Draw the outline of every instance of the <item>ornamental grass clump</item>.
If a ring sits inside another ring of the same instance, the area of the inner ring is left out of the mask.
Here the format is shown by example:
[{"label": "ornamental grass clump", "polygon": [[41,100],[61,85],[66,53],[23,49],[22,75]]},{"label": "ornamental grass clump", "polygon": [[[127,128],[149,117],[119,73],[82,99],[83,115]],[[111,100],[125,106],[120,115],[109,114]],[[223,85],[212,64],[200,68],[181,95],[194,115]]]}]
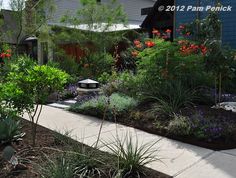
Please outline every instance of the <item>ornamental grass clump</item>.
[{"label": "ornamental grass clump", "polygon": [[154,103],[149,111],[150,112],[154,115],[158,114],[159,113],[172,117],[182,109],[189,107],[192,107],[197,99],[195,90],[187,89],[179,82],[174,82],[168,83],[166,82],[159,91],[157,96],[153,96],[151,95],[147,97],[151,99],[155,102]]},{"label": "ornamental grass clump", "polygon": [[123,138],[125,139],[120,139],[119,137],[115,138],[115,143],[111,144],[105,142],[104,144],[113,155],[116,156],[117,160],[116,165],[116,169],[113,173],[113,177],[121,176],[122,178],[139,177],[144,174],[143,168],[148,164],[149,164],[155,161],[161,161],[161,159],[156,155],[159,151],[158,147],[157,149],[157,144],[159,140],[149,143],[144,144],[140,144],[137,139],[134,141],[132,136],[131,135],[127,135]]}]

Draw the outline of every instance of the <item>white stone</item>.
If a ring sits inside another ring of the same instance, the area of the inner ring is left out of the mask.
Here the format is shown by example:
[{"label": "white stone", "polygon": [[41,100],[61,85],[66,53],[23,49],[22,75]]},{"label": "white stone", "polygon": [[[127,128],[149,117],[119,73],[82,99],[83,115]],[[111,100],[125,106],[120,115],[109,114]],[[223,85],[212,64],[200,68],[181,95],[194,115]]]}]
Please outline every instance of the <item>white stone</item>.
[{"label": "white stone", "polygon": [[236,112],[236,102],[224,102],[220,103],[215,106],[212,107],[218,109],[219,108],[224,109],[230,111],[231,109],[232,112]]}]

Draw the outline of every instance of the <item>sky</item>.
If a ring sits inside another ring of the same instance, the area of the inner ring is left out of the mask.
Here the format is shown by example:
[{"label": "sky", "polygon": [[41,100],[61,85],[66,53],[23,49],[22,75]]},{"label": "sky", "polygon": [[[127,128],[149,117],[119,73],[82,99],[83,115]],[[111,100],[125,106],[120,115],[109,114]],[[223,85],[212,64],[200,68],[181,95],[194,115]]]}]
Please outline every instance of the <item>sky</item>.
[{"label": "sky", "polygon": [[9,1],[11,0],[2,0],[2,3],[3,9],[9,9]]}]

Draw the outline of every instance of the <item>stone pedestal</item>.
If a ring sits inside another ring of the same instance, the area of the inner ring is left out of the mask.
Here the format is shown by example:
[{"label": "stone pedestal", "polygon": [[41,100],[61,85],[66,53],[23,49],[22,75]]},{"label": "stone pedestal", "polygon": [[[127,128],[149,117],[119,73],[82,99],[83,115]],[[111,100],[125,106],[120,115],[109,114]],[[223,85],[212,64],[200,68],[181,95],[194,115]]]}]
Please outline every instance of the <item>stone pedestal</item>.
[{"label": "stone pedestal", "polygon": [[82,95],[80,96],[84,95],[88,95],[96,93],[99,94],[101,91],[102,90],[98,88],[94,89],[89,89],[81,88],[77,88],[78,95]]}]

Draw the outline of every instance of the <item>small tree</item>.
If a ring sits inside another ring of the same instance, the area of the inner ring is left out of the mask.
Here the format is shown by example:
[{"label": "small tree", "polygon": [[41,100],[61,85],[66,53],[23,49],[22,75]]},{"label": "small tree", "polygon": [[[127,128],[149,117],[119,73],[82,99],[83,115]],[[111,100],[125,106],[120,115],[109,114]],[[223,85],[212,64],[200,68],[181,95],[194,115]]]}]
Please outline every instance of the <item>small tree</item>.
[{"label": "small tree", "polygon": [[53,92],[62,90],[64,85],[67,81],[69,75],[58,69],[45,65],[39,66],[34,64],[29,58],[21,57],[18,62],[18,65],[13,63],[11,67],[11,71],[7,77],[8,82],[0,85],[1,93],[1,101],[5,103],[9,108],[13,108],[19,113],[26,112],[29,116],[31,122],[32,136],[32,143],[35,147],[36,137],[36,132],[38,124],[39,119],[42,111],[43,105],[47,100],[48,96]]},{"label": "small tree", "polygon": [[[191,32],[191,33],[196,40],[207,46],[207,50],[205,58],[205,64],[207,71],[213,74],[215,78],[215,104],[217,104],[217,102],[221,102],[222,88],[224,80],[232,77],[233,70],[235,70],[232,66],[232,65],[234,61],[234,55],[235,57],[234,51],[227,47],[223,45],[222,44],[221,36],[222,28],[222,23],[220,19],[220,15],[219,12],[210,11],[207,16],[203,19],[198,19],[192,23],[188,25]],[[218,0],[215,6],[221,6],[221,5]]]}]

